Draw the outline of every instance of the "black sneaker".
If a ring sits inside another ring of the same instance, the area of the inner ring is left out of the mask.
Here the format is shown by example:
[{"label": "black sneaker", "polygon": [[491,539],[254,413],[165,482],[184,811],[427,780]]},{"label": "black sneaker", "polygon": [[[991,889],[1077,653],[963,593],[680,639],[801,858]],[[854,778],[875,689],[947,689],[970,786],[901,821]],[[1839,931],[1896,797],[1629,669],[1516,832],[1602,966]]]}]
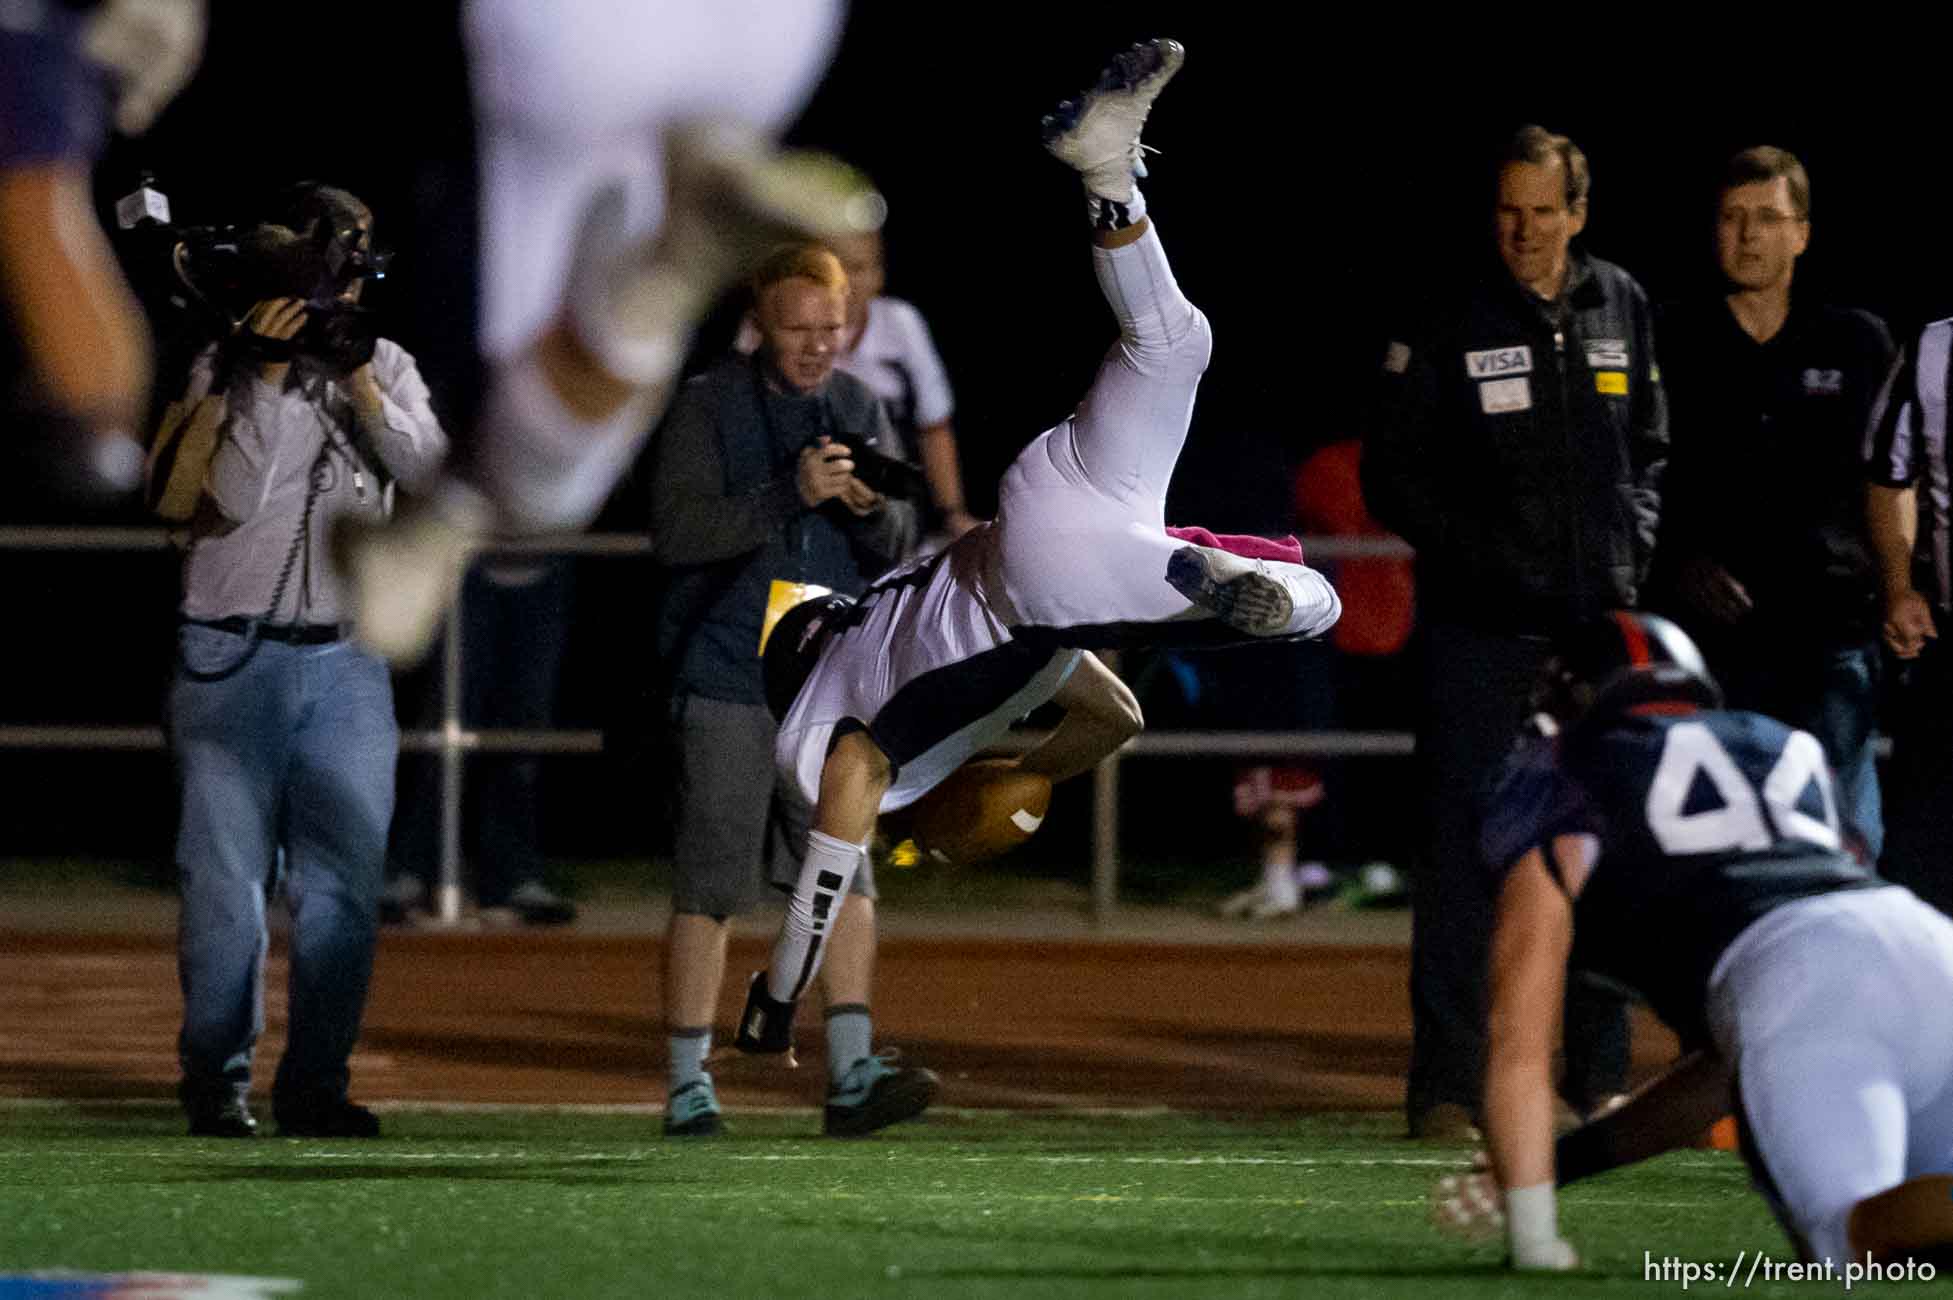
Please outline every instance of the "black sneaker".
[{"label": "black sneaker", "polygon": [[243,1096],[231,1091],[197,1096],[184,1092],[182,1096],[187,1117],[189,1136],[233,1139],[258,1137],[258,1125]]},{"label": "black sneaker", "polygon": [[921,1114],[935,1098],[940,1082],[937,1074],[925,1068],[901,1065],[896,1049],[884,1049],[877,1054],[857,1060],[827,1095],[824,1116],[824,1131],[827,1136],[846,1137],[865,1136]]},{"label": "black sneaker", "polygon": [[551,890],[540,881],[530,880],[522,883],[511,892],[505,904],[522,924],[536,926],[564,925],[574,921],[577,913],[574,905]]},{"label": "black sneaker", "polygon": [[274,1097],[273,1112],[281,1136],[317,1138],[377,1138],[380,1133],[379,1119],[374,1112],[341,1096],[312,1096],[299,1100],[281,1100]]},{"label": "black sneaker", "polygon": [[426,891],[421,880],[412,874],[401,874],[388,879],[377,902],[377,918],[381,925],[405,925],[411,920],[413,911],[423,905]]}]

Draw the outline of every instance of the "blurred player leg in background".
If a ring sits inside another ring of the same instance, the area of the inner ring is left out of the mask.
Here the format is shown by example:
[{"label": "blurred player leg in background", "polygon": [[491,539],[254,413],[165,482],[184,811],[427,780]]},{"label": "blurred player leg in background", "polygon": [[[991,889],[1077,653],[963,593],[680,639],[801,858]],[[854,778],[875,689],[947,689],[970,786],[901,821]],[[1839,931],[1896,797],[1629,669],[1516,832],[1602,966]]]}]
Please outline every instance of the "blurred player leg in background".
[{"label": "blurred player leg in background", "polygon": [[386,529],[351,534],[344,540],[363,638],[398,663],[424,654],[476,545],[491,531],[540,532],[581,528],[595,515],[664,408],[696,323],[757,253],[790,234],[837,235],[878,227],[882,202],[860,177],[828,158],[776,152],[769,140],[809,96],[835,45],[842,13],[836,0],[799,4],[722,0],[706,7],[672,0],[567,0],[544,7],[517,0],[474,0],[465,19],[481,138],[483,350],[493,371],[482,419],[443,483]]},{"label": "blurred player leg in background", "polygon": [[9,333],[0,339],[0,406],[9,416],[6,484],[0,490],[9,518],[38,513],[47,505],[88,507],[111,503],[134,490],[141,478],[142,453],[134,435],[145,425],[153,361],[149,331],[93,210],[91,171],[110,127],[139,135],[190,78],[201,57],[205,19],[202,0],[110,0],[98,5],[1,5],[0,40],[0,315]]}]

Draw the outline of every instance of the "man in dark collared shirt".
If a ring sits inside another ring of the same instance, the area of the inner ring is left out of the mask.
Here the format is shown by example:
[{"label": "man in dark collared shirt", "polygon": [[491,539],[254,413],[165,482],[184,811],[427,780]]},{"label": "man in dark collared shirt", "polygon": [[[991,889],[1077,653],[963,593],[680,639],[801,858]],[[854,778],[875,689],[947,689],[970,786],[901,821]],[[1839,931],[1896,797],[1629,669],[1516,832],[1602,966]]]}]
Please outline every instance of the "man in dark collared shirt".
[{"label": "man in dark collared shirt", "polygon": [[1873,748],[1879,666],[1877,588],[1858,469],[1870,414],[1890,371],[1895,350],[1883,323],[1866,313],[1834,307],[1791,293],[1795,267],[1810,238],[1809,181],[1801,162],[1783,149],[1759,145],[1729,159],[1717,194],[1717,251],[1727,293],[1673,309],[1661,321],[1674,438],[1656,569],[1657,601],[1695,637],[1733,707],[1763,713],[1817,735],[1837,776],[1844,821],[1871,860],[1879,853],[1883,826]]}]

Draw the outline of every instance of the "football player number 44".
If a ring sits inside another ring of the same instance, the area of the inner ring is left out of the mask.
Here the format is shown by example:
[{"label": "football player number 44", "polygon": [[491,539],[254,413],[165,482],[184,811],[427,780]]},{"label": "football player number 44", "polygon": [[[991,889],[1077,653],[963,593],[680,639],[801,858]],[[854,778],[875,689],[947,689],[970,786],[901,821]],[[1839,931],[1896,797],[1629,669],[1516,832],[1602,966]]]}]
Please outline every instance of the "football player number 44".
[{"label": "football player number 44", "polygon": [[[1673,855],[1766,850],[1780,840],[1803,841],[1831,851],[1842,847],[1835,801],[1826,760],[1819,742],[1807,732],[1793,731],[1774,765],[1759,787],[1746,774],[1705,724],[1688,720],[1670,727],[1646,802],[1648,826],[1664,850]],[[1704,779],[1714,790],[1720,805],[1686,812],[1693,793]],[[1814,783],[1823,815],[1814,817],[1799,806]]]}]

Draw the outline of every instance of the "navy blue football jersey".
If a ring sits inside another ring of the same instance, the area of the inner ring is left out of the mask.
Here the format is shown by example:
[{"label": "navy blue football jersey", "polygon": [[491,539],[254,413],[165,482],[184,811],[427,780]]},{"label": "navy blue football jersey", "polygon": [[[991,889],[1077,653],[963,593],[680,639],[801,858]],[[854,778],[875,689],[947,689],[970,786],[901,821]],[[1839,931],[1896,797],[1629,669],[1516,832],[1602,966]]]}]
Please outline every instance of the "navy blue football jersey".
[{"label": "navy blue football jersey", "polygon": [[1604,727],[1583,727],[1562,738],[1528,737],[1509,758],[1483,822],[1482,853],[1497,882],[1524,853],[1564,835],[1587,837],[1594,869],[1575,901],[1574,965],[1635,989],[1686,1042],[1701,1042],[1707,980],[1718,958],[1740,931],[1775,906],[1815,894],[1882,884],[1843,849],[1832,779],[1816,738],[1761,715],[1739,711],[1688,711],[1628,715]]}]

